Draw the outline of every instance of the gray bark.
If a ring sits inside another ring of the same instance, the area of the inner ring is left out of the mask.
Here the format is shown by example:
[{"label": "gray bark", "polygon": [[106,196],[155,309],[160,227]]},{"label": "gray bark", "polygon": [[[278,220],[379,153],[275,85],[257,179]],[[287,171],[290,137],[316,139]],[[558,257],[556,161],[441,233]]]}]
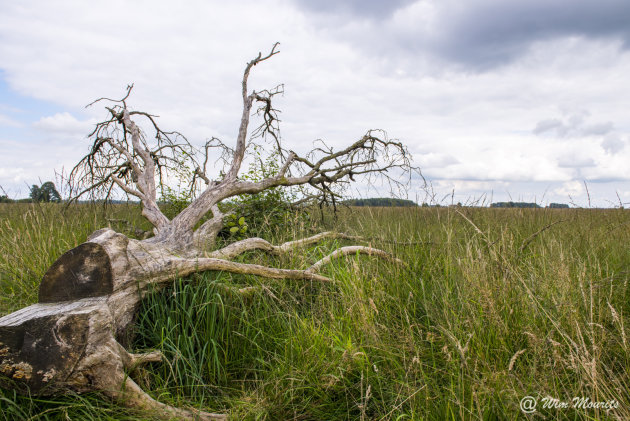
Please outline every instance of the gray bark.
[{"label": "gray bark", "polygon": [[169,280],[203,270],[216,270],[283,279],[300,279],[327,282],[332,280],[318,273],[322,265],[342,256],[359,253],[379,256],[401,262],[382,251],[370,247],[356,246],[340,248],[304,270],[281,269],[229,261],[244,252],[258,249],[274,253],[283,253],[328,238],[359,238],[330,232],[276,246],[260,238],[252,238],[233,243],[202,258],[187,258],[176,256],[162,244],[131,239],[110,229],[103,229],[92,234],[86,242],[62,255],[50,268],[44,276],[39,291],[39,303],[30,306],[0,318],[0,386],[36,395],[50,395],[71,391],[78,392],[99,391],[132,407],[155,411],[166,418],[222,419],[222,415],[209,413],[193,409],[179,409],[157,402],[139,388],[127,373],[139,364],[162,359],[159,353],[136,355],[125,350],[134,317],[140,303],[148,291],[167,284]]}]

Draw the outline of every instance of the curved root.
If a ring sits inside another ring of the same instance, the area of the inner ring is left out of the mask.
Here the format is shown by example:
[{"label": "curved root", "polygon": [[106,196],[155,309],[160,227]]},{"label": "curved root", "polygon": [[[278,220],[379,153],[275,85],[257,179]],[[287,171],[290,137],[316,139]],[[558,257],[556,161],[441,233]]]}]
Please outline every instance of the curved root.
[{"label": "curved root", "polygon": [[319,242],[325,239],[344,239],[358,241],[365,241],[363,238],[335,232],[324,232],[313,236],[302,239],[286,242],[278,246],[272,244],[261,238],[250,238],[235,242],[221,249],[208,254],[207,257],[226,259],[231,259],[248,251],[257,250],[262,250],[278,254],[282,254],[297,248],[305,246]]},{"label": "curved root", "polygon": [[[129,407],[151,412],[161,418],[167,420],[178,419],[201,420],[205,421],[218,420],[226,420],[227,416],[223,414],[210,413],[193,408],[183,409],[164,404],[154,399],[149,395],[131,378],[124,373],[119,365],[111,362],[104,366],[109,372],[109,376],[101,376],[102,382],[100,386],[103,392],[112,398]],[[159,350],[141,354],[128,353],[113,337],[111,341],[117,350],[124,368],[132,372],[141,365],[151,362],[163,362],[164,356]]]},{"label": "curved root", "polygon": [[365,246],[348,246],[339,248],[304,270],[276,268],[253,264],[241,263],[228,260],[249,251],[256,250],[263,250],[278,254],[285,253],[295,248],[315,243],[325,239],[336,238],[360,240],[360,237],[350,236],[345,234],[332,232],[325,232],[314,236],[299,240],[292,241],[276,246],[261,238],[250,238],[233,243],[202,258],[189,258],[165,256],[157,270],[151,274],[152,282],[160,282],[178,276],[183,277],[195,272],[210,270],[223,271],[233,273],[255,275],[268,278],[314,280],[330,283],[331,279],[318,273],[322,266],[339,257],[356,254],[363,254],[376,256],[406,266],[405,262],[382,250]]},{"label": "curved root", "polygon": [[223,414],[210,413],[193,408],[185,409],[175,407],[161,403],[154,399],[141,389],[139,385],[133,380],[123,374],[116,376],[120,381],[117,385],[104,389],[103,392],[126,406],[153,413],[160,418],[167,420],[179,419],[211,421],[220,420],[227,420],[227,416]]},{"label": "curved root", "polygon": [[306,272],[316,272],[324,265],[329,263],[334,259],[347,255],[360,254],[374,255],[399,264],[406,266],[406,263],[387,252],[375,248],[363,246],[347,246],[335,250],[331,253],[318,261],[306,270]]}]

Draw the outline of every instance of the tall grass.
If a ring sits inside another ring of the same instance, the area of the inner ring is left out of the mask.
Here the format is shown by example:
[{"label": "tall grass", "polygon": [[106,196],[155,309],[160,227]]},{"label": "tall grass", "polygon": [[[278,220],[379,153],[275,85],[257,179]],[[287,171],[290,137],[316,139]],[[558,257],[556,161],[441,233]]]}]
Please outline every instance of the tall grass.
[{"label": "tall grass", "polygon": [[137,205],[122,205],[105,207],[97,205],[80,204],[66,208],[61,205],[52,203],[44,204],[0,204],[0,314],[5,314],[37,301],[38,286],[43,275],[50,266],[61,254],[83,242],[95,230],[112,224],[112,220],[123,218],[138,226],[146,226],[146,222],[143,222]]},{"label": "tall grass", "polygon": [[[161,349],[168,362],[153,365],[137,374],[140,385],[162,402],[228,412],[233,419],[368,420],[523,419],[518,402],[526,395],[570,401],[574,396],[599,401],[616,400],[620,405],[614,410],[539,407],[533,417],[573,420],[630,419],[628,317],[630,309],[629,268],[630,212],[622,210],[586,210],[446,208],[364,208],[319,225],[370,238],[371,245],[388,250],[409,264],[405,267],[363,256],[336,260],[324,270],[336,281],[331,284],[273,280],[214,272],[198,274],[189,279],[175,279],[170,287],[149,295],[138,316],[135,350]],[[71,209],[73,216],[59,217],[54,209],[29,208],[26,216],[11,214],[12,209],[4,208],[0,238],[1,289],[14,295],[1,300],[5,313],[36,301],[36,286],[44,271],[59,254],[81,241],[106,218],[92,208]],[[38,400],[14,396],[12,391],[1,391],[0,408],[6,419],[92,419],[144,418],[148,415],[128,413],[94,395]],[[346,242],[329,241],[279,257],[254,252],[240,258],[244,261],[302,269]],[[312,227],[300,221],[269,229],[265,236],[276,243],[312,234]],[[137,209],[116,210],[139,223]]]}]

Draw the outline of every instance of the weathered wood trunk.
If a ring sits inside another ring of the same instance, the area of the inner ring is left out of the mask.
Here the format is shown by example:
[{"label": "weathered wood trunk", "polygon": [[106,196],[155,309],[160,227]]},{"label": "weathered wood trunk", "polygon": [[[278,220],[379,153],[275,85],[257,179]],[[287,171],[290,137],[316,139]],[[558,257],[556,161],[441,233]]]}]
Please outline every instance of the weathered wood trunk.
[{"label": "weathered wood trunk", "polygon": [[180,243],[156,242],[152,239],[141,241],[131,239],[110,229],[102,229],[92,234],[86,242],[62,255],[43,276],[39,291],[39,303],[0,318],[0,386],[35,395],[49,395],[71,391],[77,392],[100,391],[133,407],[159,411],[167,418],[224,419],[222,415],[171,407],[153,400],[128,376],[139,364],[163,359],[161,353],[131,354],[124,348],[129,342],[131,329],[139,304],[147,293],[166,284],[169,280],[205,270],[216,270],[257,275],[270,278],[314,280],[325,282],[332,280],[317,273],[322,266],[343,255],[369,254],[400,262],[384,251],[362,246],[341,247],[304,270],[274,268],[230,261],[234,257],[251,250],[262,250],[272,253],[282,253],[329,238],[359,239],[342,233],[327,232],[275,246],[260,238],[251,238],[239,241],[201,257],[185,257],[200,254],[192,245],[183,250]]},{"label": "weathered wood trunk", "polygon": [[158,409],[167,417],[181,417],[222,418],[218,415],[177,409],[156,402],[143,392],[125,373],[141,363],[160,360],[162,355],[157,352],[139,355],[129,354],[122,345],[128,342],[130,328],[139,304],[151,284],[160,284],[178,275],[178,269],[182,269],[182,276],[191,272],[190,267],[182,264],[180,259],[169,254],[163,245],[158,247],[149,243],[130,239],[109,229],[97,231],[84,243],[62,255],[50,268],[43,278],[39,292],[39,302],[0,319],[0,386],[36,395],[49,395],[68,391],[83,392],[99,390],[112,397],[125,399],[127,404],[144,409]]}]

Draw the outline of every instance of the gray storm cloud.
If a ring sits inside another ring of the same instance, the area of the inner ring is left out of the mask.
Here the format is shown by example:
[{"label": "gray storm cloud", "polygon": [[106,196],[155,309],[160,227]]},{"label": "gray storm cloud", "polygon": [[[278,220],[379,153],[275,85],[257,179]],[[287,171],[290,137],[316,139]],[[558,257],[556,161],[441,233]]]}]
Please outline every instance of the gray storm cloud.
[{"label": "gray storm cloud", "polygon": [[586,119],[589,115],[588,111],[576,114],[570,115],[563,121],[557,118],[547,119],[538,122],[532,132],[536,135],[552,135],[558,137],[575,137],[604,136],[610,134],[614,131],[614,124],[611,122],[600,122],[592,124],[585,124]]},{"label": "gray storm cloud", "polygon": [[[385,57],[401,59],[406,53],[416,53],[415,59],[407,57],[404,61],[411,61],[411,67],[428,56],[453,64],[468,71],[485,71],[512,62],[528,52],[531,46],[538,42],[571,37],[601,40],[617,40],[621,48],[626,49],[630,44],[630,2],[623,0],[540,0],[518,1],[492,0],[425,0],[367,1],[353,0],[339,1],[329,0],[314,2],[306,0],[292,0],[299,9],[332,15],[342,13],[344,19],[318,20],[318,25],[329,26],[328,30],[337,31],[341,38]],[[356,23],[371,17],[371,22]]]},{"label": "gray storm cloud", "polygon": [[380,0],[346,0],[342,1],[336,0],[321,0],[317,1],[305,0],[293,0],[298,7],[319,13],[332,14],[342,13],[349,16],[355,16],[371,18],[386,18],[390,16],[397,10],[414,2],[414,0],[390,0],[386,1]]},{"label": "gray storm cloud", "polygon": [[519,2],[495,0],[467,1],[464,6],[458,7],[451,0],[441,3],[439,15],[440,27],[433,49],[437,54],[472,67],[487,68],[506,63],[522,54],[535,42],[565,37],[606,38],[619,38],[625,46],[630,45],[630,2],[623,0],[586,0],[577,2],[573,0],[534,0]]}]

